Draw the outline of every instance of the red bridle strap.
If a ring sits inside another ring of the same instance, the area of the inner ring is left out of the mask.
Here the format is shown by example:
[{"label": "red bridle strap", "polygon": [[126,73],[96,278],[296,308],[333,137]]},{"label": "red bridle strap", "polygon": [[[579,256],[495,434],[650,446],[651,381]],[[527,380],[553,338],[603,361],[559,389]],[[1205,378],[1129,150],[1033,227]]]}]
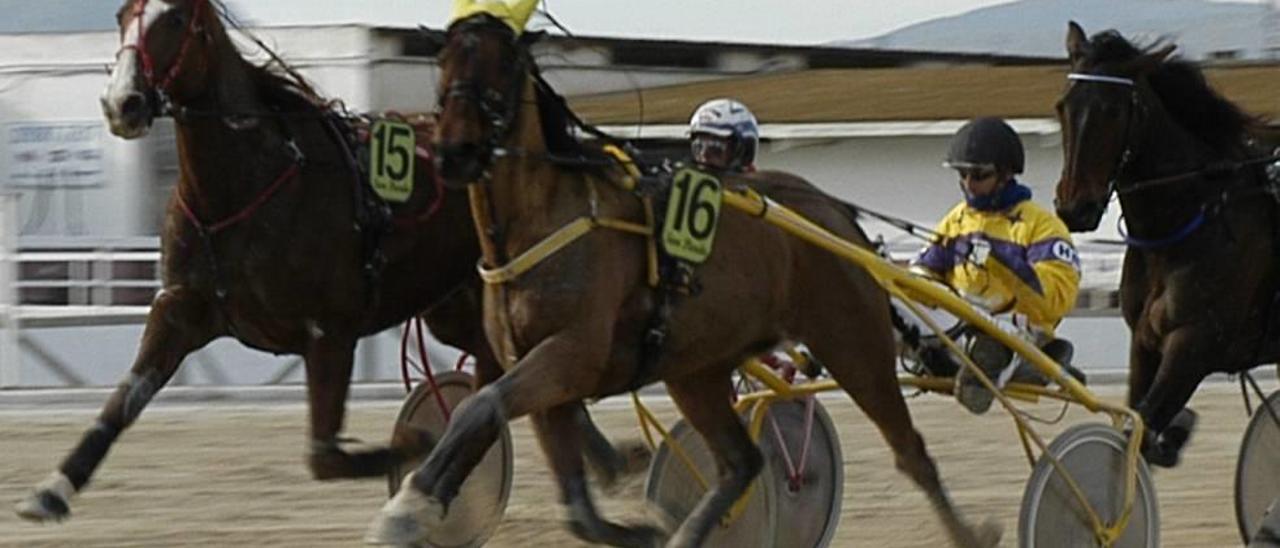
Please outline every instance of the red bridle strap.
[{"label": "red bridle strap", "polygon": [[123,44],[116,56],[125,51],[132,50],[138,55],[147,85],[153,89],[166,94],[178,75],[196,34],[202,11],[207,6],[207,0],[193,0],[192,13],[177,54],[166,73],[164,78],[157,84],[154,74],[154,61],[146,46],[146,35],[150,29],[143,27],[146,7],[150,0],[139,0],[135,5],[135,10],[131,16],[136,19],[138,27],[138,36],[135,44]]},{"label": "red bridle strap", "polygon": [[222,220],[209,224],[202,223],[183,198],[181,193],[177,193],[177,204],[189,221],[203,233],[209,235],[215,234],[249,218],[278,191],[287,183],[295,178],[300,173],[301,165],[296,162],[288,168],[269,186],[260,193],[248,204],[238,212]]}]

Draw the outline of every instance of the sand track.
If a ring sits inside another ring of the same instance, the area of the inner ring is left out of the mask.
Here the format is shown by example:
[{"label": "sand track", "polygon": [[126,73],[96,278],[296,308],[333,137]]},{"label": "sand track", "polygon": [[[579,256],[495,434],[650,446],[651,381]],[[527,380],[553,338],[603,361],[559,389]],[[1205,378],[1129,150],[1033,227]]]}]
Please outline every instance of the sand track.
[{"label": "sand track", "polygon": [[[146,546],[357,546],[368,521],[386,496],[385,481],[316,482],[309,479],[302,458],[306,428],[305,409],[298,405],[251,407],[220,404],[206,408],[161,406],[148,411],[111,452],[91,488],[73,503],[73,519],[60,525],[36,525],[19,521],[7,507],[52,469],[93,418],[88,411],[0,411],[0,503],[0,547],[67,546],[83,547]],[[1238,391],[1231,385],[1208,385],[1194,400],[1202,425],[1180,468],[1156,473],[1164,547],[1212,547],[1238,545],[1231,494],[1236,452],[1246,420]],[[910,406],[956,500],[973,518],[994,517],[1006,525],[1005,546],[1013,546],[1018,507],[1029,468],[1014,436],[1011,421],[996,413],[973,418],[946,397],[926,395],[913,400]],[[944,538],[923,497],[906,478],[893,471],[891,457],[873,428],[848,400],[826,400],[841,435],[847,474],[843,515],[834,546],[934,546]],[[579,546],[561,527],[556,493],[526,423],[512,427],[517,457],[515,486],[507,518],[489,546]],[[361,404],[350,411],[349,434],[371,440],[386,439],[398,404]],[[624,520],[644,519],[639,480],[615,496],[598,496],[608,516]],[[612,437],[639,437],[630,407],[603,404],[593,413]],[[1072,410],[1063,425],[1092,419],[1083,410]],[[1055,416],[1058,406],[1044,405],[1034,408],[1039,415]],[[1102,392],[1109,400],[1119,400],[1121,387],[1109,387]],[[665,418],[673,416],[669,404],[656,407]]]}]

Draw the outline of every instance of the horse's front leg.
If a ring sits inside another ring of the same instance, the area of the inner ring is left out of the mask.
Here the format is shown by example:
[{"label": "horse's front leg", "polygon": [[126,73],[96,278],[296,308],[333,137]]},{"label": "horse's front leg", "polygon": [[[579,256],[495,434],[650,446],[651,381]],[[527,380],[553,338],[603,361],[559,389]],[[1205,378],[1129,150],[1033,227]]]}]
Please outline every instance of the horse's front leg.
[{"label": "horse's front leg", "polygon": [[395,449],[384,447],[349,452],[340,447],[338,436],[343,427],[352,371],[356,336],[344,334],[325,334],[312,342],[305,357],[309,410],[311,442],[308,464],[314,478],[318,480],[369,477],[385,475],[389,468],[414,452],[410,446],[417,437],[398,431],[392,437],[401,447]]},{"label": "horse's front leg", "polygon": [[104,405],[94,425],[86,431],[81,440],[55,471],[36,486],[34,492],[15,506],[17,514],[26,519],[37,521],[62,520],[70,514],[70,499],[84,488],[118,436],[135,421],[154,396],[171,378],[186,355],[210,342],[219,332],[215,312],[204,298],[190,291],[179,289],[164,289],[154,298],[147,320],[139,351],[131,370]]},{"label": "horse's front leg", "polygon": [[1228,353],[1217,342],[1211,330],[1188,325],[1165,336],[1160,354],[1160,362],[1149,389],[1134,406],[1144,419],[1149,432],[1145,439],[1144,454],[1149,462],[1157,466],[1172,467],[1178,464],[1181,450],[1190,437],[1195,421],[1195,415],[1186,405],[1215,362]]},{"label": "horse's front leg", "polygon": [[405,478],[403,486],[385,506],[370,528],[366,540],[371,543],[403,545],[417,542],[445,516],[462,483],[479,462],[510,419],[577,402],[593,394],[598,387],[608,352],[611,322],[600,321],[571,331],[562,331],[541,341],[506,374],[461,403],[455,412],[443,436],[425,461]]}]

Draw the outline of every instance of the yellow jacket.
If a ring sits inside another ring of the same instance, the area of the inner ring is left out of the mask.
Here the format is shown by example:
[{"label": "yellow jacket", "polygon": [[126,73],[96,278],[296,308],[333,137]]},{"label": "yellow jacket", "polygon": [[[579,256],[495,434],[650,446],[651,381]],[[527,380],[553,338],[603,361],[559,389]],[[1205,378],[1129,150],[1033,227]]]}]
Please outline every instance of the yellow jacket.
[{"label": "yellow jacket", "polygon": [[[940,279],[969,300],[997,314],[1011,311],[1026,316],[1032,326],[1050,335],[1061,319],[1074,307],[1080,279],[1080,263],[1069,232],[1062,221],[1049,211],[1027,199],[1000,211],[981,211],[961,202],[937,224],[938,239],[923,250],[913,263],[914,267]],[[973,259],[965,260],[977,239],[987,240],[991,251],[983,267],[973,263]]]}]

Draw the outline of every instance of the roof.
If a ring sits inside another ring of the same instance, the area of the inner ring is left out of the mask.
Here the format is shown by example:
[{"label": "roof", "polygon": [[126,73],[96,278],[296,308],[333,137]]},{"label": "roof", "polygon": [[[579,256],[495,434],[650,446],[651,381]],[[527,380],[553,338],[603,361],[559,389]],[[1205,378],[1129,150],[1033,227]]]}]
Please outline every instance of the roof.
[{"label": "roof", "polygon": [[[1064,89],[1066,66],[989,67],[967,66],[924,68],[811,70],[753,76],[645,89],[642,93],[634,91],[572,97],[569,102],[578,114],[591,123],[604,125],[645,124],[686,124],[691,111],[701,102],[716,97],[735,97],[749,106],[763,124],[801,124],[962,120],[984,115],[1033,119],[1054,117],[1053,106]],[[1273,91],[1280,87],[1280,66],[1272,65],[1207,68],[1205,74],[1218,91],[1251,113],[1273,118],[1280,117],[1280,96]]]}]

